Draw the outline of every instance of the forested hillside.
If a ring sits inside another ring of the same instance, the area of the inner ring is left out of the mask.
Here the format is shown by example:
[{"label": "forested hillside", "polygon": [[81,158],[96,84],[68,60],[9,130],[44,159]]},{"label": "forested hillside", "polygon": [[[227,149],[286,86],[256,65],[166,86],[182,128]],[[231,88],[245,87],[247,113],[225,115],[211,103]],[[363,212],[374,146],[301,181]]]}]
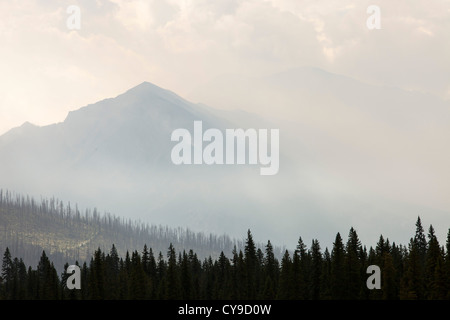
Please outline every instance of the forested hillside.
[{"label": "forested hillside", "polygon": [[[14,194],[8,191],[0,190],[0,250],[4,251],[7,246],[12,255],[22,258],[25,264],[33,266],[37,264],[41,256],[43,249],[60,273],[65,262],[71,263],[89,261],[95,250],[99,249],[103,251],[109,250],[114,243],[119,255],[124,256],[127,251],[141,250],[145,243],[157,253],[161,251],[165,253],[170,243],[178,250],[194,250],[200,258],[212,256],[214,258],[219,256],[220,251],[230,255],[234,247],[243,248],[243,240],[234,240],[224,234],[220,236],[198,232],[194,232],[185,228],[171,228],[164,226],[149,225],[138,221],[126,220],[108,213],[101,214],[95,209],[82,212],[75,206],[53,199],[43,199],[39,201],[29,197]],[[276,254],[281,255],[281,249],[276,249]]]},{"label": "forested hillside", "polygon": [[[114,245],[106,252],[100,249],[96,250],[91,261],[80,266],[81,289],[69,290],[66,286],[67,274],[58,275],[47,255],[43,251],[36,269],[27,268],[20,258],[13,258],[8,249],[4,251],[0,284],[0,298],[7,299],[186,299],[284,299],[389,299],[450,299],[450,231],[447,239],[446,248],[440,246],[431,225],[426,237],[419,217],[416,223],[416,232],[407,247],[393,243],[381,236],[375,248],[362,246],[356,231],[351,227],[346,242],[338,232],[331,251],[322,249],[318,240],[313,240],[309,249],[300,237],[296,250],[291,253],[286,250],[280,262],[275,256],[269,240],[264,250],[257,249],[249,229],[243,250],[234,250],[229,258],[222,252],[217,259],[207,258],[201,260],[193,250],[177,252],[171,243],[165,253],[156,254],[152,248],[145,245],[140,251],[127,252],[124,257],[119,256]],[[368,276],[366,270],[368,265],[378,265],[381,270],[381,289],[369,290],[366,284]]]}]

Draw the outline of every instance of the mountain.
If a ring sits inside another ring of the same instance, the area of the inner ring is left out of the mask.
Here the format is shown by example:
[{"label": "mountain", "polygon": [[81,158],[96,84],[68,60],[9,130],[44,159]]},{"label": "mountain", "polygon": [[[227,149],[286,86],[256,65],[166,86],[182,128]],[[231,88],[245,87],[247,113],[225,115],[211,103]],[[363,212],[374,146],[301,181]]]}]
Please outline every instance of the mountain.
[{"label": "mountain", "polygon": [[116,97],[103,100],[69,113],[63,122],[47,126],[40,127],[27,123],[0,136],[0,165],[1,187],[39,198],[54,197],[75,202],[82,208],[98,208],[127,218],[138,219],[154,224],[189,227],[195,230],[209,231],[219,234],[226,232],[241,237],[253,225],[252,220],[269,218],[258,215],[262,206],[251,192],[255,180],[260,180],[259,167],[218,165],[214,166],[174,165],[170,157],[172,148],[176,143],[171,141],[171,133],[178,128],[186,128],[192,132],[195,119],[203,121],[203,130],[214,128],[222,130],[241,127],[208,106],[190,103],[172,92],[145,82]]},{"label": "mountain", "polygon": [[[42,127],[27,123],[0,136],[0,187],[39,198],[54,197],[77,204],[81,208],[97,208],[99,212],[110,212],[116,215],[149,223],[229,235],[238,238],[251,229],[257,241],[264,242],[268,239],[279,246],[296,243],[300,235],[307,244],[312,239],[322,239],[322,246],[330,247],[337,231],[344,235],[350,225],[364,235],[363,243],[374,244],[381,234],[396,242],[408,243],[412,222],[420,215],[425,223],[433,224],[439,237],[445,237],[450,216],[448,195],[450,176],[448,165],[450,158],[450,104],[427,94],[370,84],[315,68],[300,68],[258,78],[229,76],[205,85],[189,100],[204,102],[200,104],[192,103],[167,90],[145,82],[116,97],[103,100],[71,112],[63,122]],[[277,175],[261,177],[258,165],[173,165],[170,156],[174,143],[170,135],[176,128],[185,128],[192,132],[195,120],[202,120],[204,128],[248,128],[280,130],[280,168]],[[223,107],[216,110],[208,105]]]},{"label": "mountain", "polygon": [[[218,235],[192,231],[187,228],[172,228],[165,226],[159,226],[126,219],[110,214],[101,214],[94,209],[81,212],[77,206],[72,206],[54,198],[38,200],[0,189],[0,249],[2,253],[8,248],[13,256],[22,258],[26,265],[34,267],[38,265],[43,250],[55,265],[56,270],[62,272],[65,263],[73,264],[77,261],[81,266],[85,261],[88,265],[93,253],[99,248],[104,252],[108,253],[114,245],[120,257],[125,258],[127,251],[130,255],[135,251],[142,252],[145,245],[153,251],[154,257],[158,258],[160,252],[165,259],[170,243],[179,252],[192,250],[201,261],[209,257],[218,258],[221,252],[231,257],[234,248],[240,250],[244,248],[244,241],[232,239],[226,235]],[[278,258],[282,256],[283,249],[275,247],[274,252]],[[256,244],[263,251],[265,244]]]}]

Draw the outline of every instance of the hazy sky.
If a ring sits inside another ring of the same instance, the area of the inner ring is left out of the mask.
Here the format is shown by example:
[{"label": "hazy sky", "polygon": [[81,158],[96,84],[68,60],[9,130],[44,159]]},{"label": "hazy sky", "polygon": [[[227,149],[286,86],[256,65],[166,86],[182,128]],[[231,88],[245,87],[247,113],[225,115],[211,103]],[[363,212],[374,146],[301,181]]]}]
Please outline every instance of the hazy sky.
[{"label": "hazy sky", "polygon": [[[401,0],[392,1],[328,0],[115,0],[69,0],[0,1],[0,134],[27,121],[40,125],[63,121],[68,111],[105,98],[115,96],[144,81],[149,81],[175,92],[189,99],[189,93],[198,86],[222,74],[229,73],[259,76],[299,66],[315,66],[333,72],[351,76],[370,83],[390,85],[430,92],[446,99],[450,98],[450,0],[421,1]],[[369,30],[366,25],[367,9],[373,3],[381,8],[381,30]],[[81,30],[68,30],[66,23],[70,15],[66,11],[71,4],[81,9]]]}]

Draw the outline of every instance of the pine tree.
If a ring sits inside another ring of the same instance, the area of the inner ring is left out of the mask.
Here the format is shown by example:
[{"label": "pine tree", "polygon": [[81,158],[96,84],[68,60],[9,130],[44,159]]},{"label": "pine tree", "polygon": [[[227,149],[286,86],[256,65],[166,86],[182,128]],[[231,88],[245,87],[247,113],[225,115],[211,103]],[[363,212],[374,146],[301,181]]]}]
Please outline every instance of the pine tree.
[{"label": "pine tree", "polygon": [[80,294],[80,298],[83,300],[89,299],[90,295],[88,283],[89,275],[89,269],[86,262],[84,262],[82,267],[81,270],[81,287],[82,289]]},{"label": "pine tree", "polygon": [[157,285],[156,299],[166,299],[167,295],[167,284],[166,277],[167,269],[167,265],[164,259],[164,257],[161,251],[160,251],[158,256],[157,271],[157,277],[158,281],[154,284]]},{"label": "pine tree", "polygon": [[130,299],[135,300],[142,300],[147,297],[147,293],[148,283],[145,272],[142,265],[140,256],[138,252],[135,251],[132,253],[131,264],[130,290]]},{"label": "pine tree", "polygon": [[37,270],[38,276],[38,299],[51,300],[56,300],[59,296],[59,280],[55,269],[53,263],[51,263],[46,254],[44,250],[39,261]]},{"label": "pine tree", "polygon": [[397,246],[394,241],[391,248],[391,254],[393,263],[393,267],[395,271],[395,283],[397,300],[399,298],[400,294],[401,283],[402,275],[404,274],[404,270],[406,257],[404,252],[404,248],[402,245],[398,246]]},{"label": "pine tree", "polygon": [[287,300],[292,299],[293,295],[292,284],[292,261],[288,251],[286,249],[281,261],[281,267],[277,299],[282,300]]},{"label": "pine tree", "polygon": [[192,285],[191,292],[192,299],[199,299],[200,297],[200,278],[202,273],[201,264],[198,258],[196,253],[194,253],[192,249],[189,252],[188,257],[190,269],[191,277],[191,281]]},{"label": "pine tree", "polygon": [[265,254],[264,267],[264,272],[266,280],[265,283],[265,290],[264,299],[275,299],[276,289],[278,287],[279,269],[279,265],[278,261],[275,257],[272,244],[269,239],[266,246]]},{"label": "pine tree", "polygon": [[354,300],[359,298],[362,287],[362,271],[360,258],[362,247],[361,249],[361,244],[356,232],[352,227],[349,232],[348,240],[346,246],[346,257],[345,262],[346,278],[346,298],[349,299]]},{"label": "pine tree", "polygon": [[256,285],[255,285],[257,281],[256,277],[257,273],[257,264],[256,247],[250,230],[248,230],[247,235],[244,251],[244,261],[246,277],[246,296],[243,297],[246,299],[256,299]]},{"label": "pine tree", "polygon": [[422,225],[420,217],[419,216],[416,222],[416,232],[414,238],[414,244],[417,250],[418,255],[419,257],[419,261],[422,267],[426,266],[425,265],[426,254],[427,248],[427,243],[425,234]]},{"label": "pine tree", "polygon": [[7,247],[4,253],[2,263],[2,270],[1,275],[3,286],[2,285],[3,292],[2,294],[5,299],[11,299],[12,291],[11,293],[13,282],[13,264],[10,251],[8,247]]},{"label": "pine tree", "polygon": [[340,299],[344,299],[346,296],[346,287],[345,252],[344,247],[340,233],[337,233],[335,240],[333,244],[333,248],[331,254],[331,296],[333,300]]},{"label": "pine tree", "polygon": [[438,296],[438,293],[434,291],[437,287],[435,282],[439,280],[435,278],[435,271],[438,261],[441,257],[441,252],[439,243],[435,234],[434,228],[430,225],[429,229],[426,255],[425,268],[425,277],[426,291],[425,296],[432,299]]},{"label": "pine tree", "polygon": [[427,244],[421,221],[419,216],[416,222],[416,230],[414,238],[411,239],[409,245],[409,253],[406,262],[406,270],[402,280],[401,299],[417,299],[421,300],[426,298],[425,289],[425,268]]},{"label": "pine tree", "polygon": [[264,287],[264,263],[265,259],[263,251],[259,248],[258,248],[256,252],[256,256],[255,277],[255,288],[256,286],[255,293],[255,299],[260,299],[261,297],[262,291]]},{"label": "pine tree", "polygon": [[214,291],[214,283],[215,279],[214,270],[214,264],[210,255],[209,257],[204,259],[202,266],[201,285],[201,296],[205,299],[210,299],[216,295]]},{"label": "pine tree", "polygon": [[433,277],[434,279],[430,292],[429,299],[436,300],[443,300],[448,299],[448,291],[449,291],[448,287],[449,285],[446,272],[445,271],[444,259],[440,254],[437,259]]},{"label": "pine tree", "polygon": [[[130,298],[129,287],[129,282],[130,276],[126,266],[126,262],[121,258],[119,261],[119,268],[118,283],[119,281],[118,295],[120,300],[126,300]],[[128,258],[129,258],[128,254],[128,250],[127,253]]]},{"label": "pine tree", "polygon": [[166,294],[167,294],[166,299],[171,300],[176,300],[180,298],[180,283],[177,263],[176,254],[175,250],[171,242],[167,254],[168,261],[166,279],[167,280],[166,287],[167,285]]},{"label": "pine tree", "polygon": [[192,284],[189,260],[188,256],[184,250],[183,253],[180,265],[181,281],[181,299],[185,300],[189,300],[193,298],[191,290],[192,290]]},{"label": "pine tree", "polygon": [[27,271],[27,280],[28,278],[27,285],[27,298],[31,300],[35,300],[38,299],[38,290],[39,292],[38,283],[38,277],[37,272],[36,270],[32,270],[31,266],[30,266]]},{"label": "pine tree", "polygon": [[217,271],[216,284],[217,298],[221,300],[227,299],[231,299],[232,294],[231,269],[231,265],[229,259],[225,255],[222,250],[217,263]]},{"label": "pine tree", "polygon": [[235,247],[233,250],[233,264],[232,269],[234,289],[233,295],[233,299],[245,299],[248,297],[247,288],[248,290],[247,281],[247,275],[244,257],[243,253],[240,249],[238,254]]},{"label": "pine tree", "polygon": [[94,256],[91,260],[90,266],[89,283],[91,299],[96,300],[101,300],[105,299],[105,277],[104,260],[104,256],[100,248],[99,248],[94,252]]},{"label": "pine tree", "polygon": [[318,240],[313,239],[310,251],[311,251],[311,280],[310,295],[311,299],[316,300],[320,299],[321,278],[322,266],[322,257],[320,245]]},{"label": "pine tree", "polygon": [[290,275],[292,283],[291,286],[292,286],[291,291],[292,296],[288,298],[293,299],[300,299],[303,297],[304,285],[301,268],[301,261],[299,252],[296,249],[293,254],[292,260],[291,271],[291,275]]},{"label": "pine tree", "polygon": [[109,253],[105,258],[105,262],[104,267],[105,277],[107,281],[105,283],[105,295],[106,293],[105,299],[112,299],[112,300],[120,298],[120,290],[116,290],[120,287],[119,273],[119,267],[120,259],[117,250],[114,244],[113,244]]},{"label": "pine tree", "polygon": [[323,255],[323,259],[321,277],[320,299],[326,300],[330,300],[332,296],[331,295],[331,287],[332,271],[332,267],[331,256],[327,248],[326,247]]},{"label": "pine tree", "polygon": [[417,299],[423,299],[424,286],[423,271],[422,265],[421,265],[419,249],[415,243],[414,239],[411,239],[409,245],[409,252],[407,257],[405,260],[405,272],[402,278],[402,281],[400,297],[402,299],[410,300]]},{"label": "pine tree", "polygon": [[300,236],[297,244],[296,251],[300,259],[300,277],[299,282],[300,280],[301,285],[298,289],[300,297],[299,298],[304,300],[309,299],[310,278],[311,264],[311,256],[307,251],[307,247]]},{"label": "pine tree", "polygon": [[446,250],[444,264],[442,273],[443,273],[445,281],[445,289],[447,292],[446,300],[450,300],[450,227],[447,234],[446,246]]},{"label": "pine tree", "polygon": [[383,253],[383,261],[382,266],[383,264],[382,273],[382,295],[383,299],[388,300],[394,300],[398,299],[397,285],[395,277],[396,273],[394,266],[392,255],[388,252],[384,251]]},{"label": "pine tree", "polygon": [[145,243],[144,246],[142,254],[142,264],[144,272],[148,275],[149,275],[150,256],[147,245]]}]

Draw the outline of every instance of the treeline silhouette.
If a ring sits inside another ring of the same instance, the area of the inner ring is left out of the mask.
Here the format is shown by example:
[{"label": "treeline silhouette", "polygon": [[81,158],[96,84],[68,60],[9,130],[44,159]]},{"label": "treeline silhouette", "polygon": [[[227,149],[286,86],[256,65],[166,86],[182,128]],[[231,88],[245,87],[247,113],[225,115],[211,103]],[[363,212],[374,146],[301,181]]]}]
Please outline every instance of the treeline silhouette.
[{"label": "treeline silhouette", "polygon": [[[160,251],[156,256],[154,251],[145,245],[141,251],[126,252],[125,257],[119,257],[115,245],[107,252],[97,249],[90,261],[81,265],[81,290],[70,290],[65,286],[68,275],[64,273],[59,277],[53,264],[43,251],[36,269],[27,268],[21,259],[13,258],[7,248],[3,256],[0,289],[0,298],[5,299],[194,299],[350,299],[450,299],[450,229],[447,237],[446,248],[440,245],[431,224],[426,236],[419,216],[416,223],[416,232],[407,247],[393,243],[381,236],[375,248],[366,249],[361,243],[355,229],[351,228],[346,241],[337,233],[330,253],[327,247],[323,252],[318,240],[313,240],[308,249],[300,237],[296,249],[291,253],[286,250],[280,262],[275,256],[272,245],[269,240],[264,250],[256,247],[252,234],[248,231],[243,250],[234,249],[230,258],[222,252],[217,259],[207,258],[200,260],[194,250],[177,252],[171,243],[165,255]],[[381,289],[368,290],[366,283],[368,276],[366,270],[369,265],[378,265],[381,270]]]},{"label": "treeline silhouette", "polygon": [[[170,228],[166,226],[159,226],[123,218],[115,216],[109,213],[101,214],[95,209],[81,212],[76,205],[66,204],[55,198],[36,200],[32,197],[20,195],[7,190],[0,190],[0,253],[8,247],[12,255],[21,257],[26,265],[35,265],[39,262],[42,252],[46,251],[47,257],[53,262],[57,272],[62,272],[66,261],[88,261],[93,255],[95,250],[99,248],[103,251],[109,251],[113,242],[119,255],[124,256],[127,251],[141,250],[145,244],[151,245],[155,252],[166,251],[170,242],[177,251],[187,249],[193,249],[201,259],[211,256],[216,259],[222,251],[227,255],[231,254],[234,247],[243,248],[245,241],[238,239],[232,239],[227,235],[206,234],[202,232],[195,232],[187,228]],[[283,254],[284,248],[274,247],[275,255],[279,257]],[[265,247],[258,243],[257,247]]]}]

